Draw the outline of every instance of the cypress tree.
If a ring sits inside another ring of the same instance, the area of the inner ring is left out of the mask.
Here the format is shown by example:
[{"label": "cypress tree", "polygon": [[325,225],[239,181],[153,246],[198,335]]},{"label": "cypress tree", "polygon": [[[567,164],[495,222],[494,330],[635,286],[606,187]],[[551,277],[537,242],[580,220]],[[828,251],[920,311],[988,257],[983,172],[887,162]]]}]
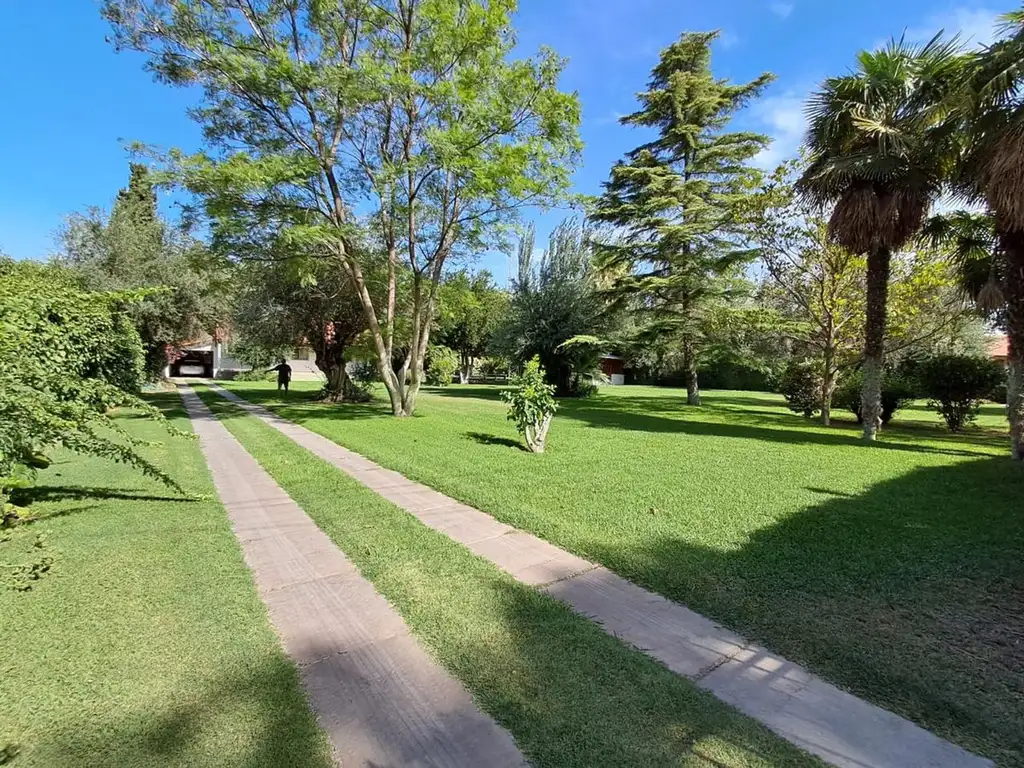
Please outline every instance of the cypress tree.
[{"label": "cypress tree", "polygon": [[711,70],[711,46],[719,32],[686,33],[661,53],[660,61],[652,71],[647,90],[637,95],[641,109],[621,119],[622,124],[657,130],[657,136],[629,152],[613,169],[595,208],[595,218],[616,225],[625,235],[618,243],[599,246],[603,266],[619,274],[613,289],[623,301],[630,301],[636,314],[646,317],[645,330],[649,335],[670,333],[679,337],[688,390],[687,404],[700,405],[697,366],[707,309],[729,292],[729,278],[754,257],[745,234],[746,201],[761,177],[751,161],[771,140],[760,133],[726,131],[731,118],[775,78],[768,72],[743,85],[715,78]]}]

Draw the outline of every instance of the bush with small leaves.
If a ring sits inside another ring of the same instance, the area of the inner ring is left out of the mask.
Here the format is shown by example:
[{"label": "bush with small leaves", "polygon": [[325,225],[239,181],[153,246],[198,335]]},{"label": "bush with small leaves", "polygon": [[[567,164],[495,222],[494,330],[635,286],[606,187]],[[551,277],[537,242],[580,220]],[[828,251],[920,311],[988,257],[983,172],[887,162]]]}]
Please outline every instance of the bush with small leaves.
[{"label": "bush with small leaves", "polygon": [[780,393],[784,395],[790,409],[809,418],[821,409],[822,380],[815,364],[808,360],[793,360],[786,367],[780,377],[778,387]]},{"label": "bush with small leaves", "polygon": [[549,427],[557,406],[554,396],[554,386],[547,383],[538,358],[535,357],[526,364],[522,373],[512,377],[510,381],[511,387],[502,393],[502,397],[509,404],[507,418],[515,423],[517,430],[523,437],[528,449],[535,453],[543,453]]},{"label": "bush with small leaves", "polygon": [[143,351],[138,333],[127,318],[126,307],[146,294],[137,292],[103,293],[84,291],[65,270],[32,262],[15,262],[0,258],[0,546],[0,570],[8,586],[27,590],[53,563],[42,538],[23,535],[18,528],[31,514],[12,499],[13,492],[30,484],[34,471],[48,465],[45,451],[54,446],[127,464],[179,490],[179,486],[167,475],[136,450],[142,445],[112,417],[112,410],[122,406],[137,409],[177,434],[156,409],[136,397],[143,378]]},{"label": "bush with small leaves", "polygon": [[434,386],[446,386],[451,384],[455,374],[459,367],[459,358],[456,352],[448,347],[438,345],[430,347],[427,357],[425,378],[428,384]]},{"label": "bush with small leaves", "polygon": [[941,415],[951,432],[959,432],[976,418],[981,402],[988,397],[1004,382],[1006,375],[1005,370],[1001,364],[987,357],[954,355],[938,355],[925,360],[917,366],[917,374],[923,394],[930,399],[930,405]]},{"label": "bush with small leaves", "polygon": [[[910,405],[918,395],[915,382],[902,371],[887,370],[883,375],[881,394],[881,424],[888,425],[897,411]],[[863,385],[863,376],[859,371],[846,376],[835,392],[833,402],[835,406],[845,408],[855,415],[858,423],[862,423],[861,400]]]}]

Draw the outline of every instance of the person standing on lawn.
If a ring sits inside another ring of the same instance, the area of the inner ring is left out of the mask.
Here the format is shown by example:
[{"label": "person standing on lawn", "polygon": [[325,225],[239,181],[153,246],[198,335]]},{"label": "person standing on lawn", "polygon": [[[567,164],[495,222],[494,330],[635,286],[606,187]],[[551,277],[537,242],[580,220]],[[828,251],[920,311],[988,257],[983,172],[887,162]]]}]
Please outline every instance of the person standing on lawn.
[{"label": "person standing on lawn", "polygon": [[277,371],[277,388],[280,393],[282,386],[286,394],[288,393],[292,372],[291,368],[283,358],[280,363],[267,371]]}]

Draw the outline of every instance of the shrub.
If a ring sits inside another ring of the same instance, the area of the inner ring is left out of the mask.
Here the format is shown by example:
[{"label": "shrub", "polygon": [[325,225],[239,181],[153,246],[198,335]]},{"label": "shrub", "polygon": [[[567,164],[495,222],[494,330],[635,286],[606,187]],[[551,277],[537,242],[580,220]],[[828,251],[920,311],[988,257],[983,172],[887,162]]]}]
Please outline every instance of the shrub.
[{"label": "shrub", "polygon": [[570,385],[569,390],[566,396],[575,398],[584,399],[595,396],[599,392],[600,386],[599,382],[603,381],[607,382],[607,378],[603,376],[600,371],[587,375],[573,375],[570,380]]},{"label": "shrub", "polygon": [[[911,404],[918,395],[914,380],[901,371],[888,370],[883,374],[881,397],[881,421],[883,425],[889,424],[897,411]],[[858,423],[863,421],[861,410],[861,396],[863,385],[863,375],[859,371],[845,377],[835,391],[833,398],[834,405],[848,410],[855,415]]]},{"label": "shrub", "polygon": [[543,454],[548,430],[557,406],[554,396],[554,386],[546,382],[544,373],[536,356],[526,364],[522,373],[511,378],[511,388],[502,393],[502,398],[509,404],[507,418],[515,423],[517,430],[523,437],[529,451]]},{"label": "shrub", "polygon": [[992,389],[988,399],[996,403],[1006,405],[1008,404],[1008,384],[1004,381]]},{"label": "shrub", "polygon": [[432,346],[428,352],[425,377],[428,384],[435,386],[446,386],[452,383],[455,374],[459,367],[459,359],[456,351],[444,346]]},{"label": "shrub", "polygon": [[923,393],[930,398],[930,405],[941,415],[951,432],[958,432],[975,419],[982,400],[989,396],[1005,380],[1005,373],[1001,364],[989,358],[976,356],[940,355],[925,360],[919,364],[917,373]]},{"label": "shrub", "polygon": [[57,444],[79,453],[99,456],[130,465],[179,490],[178,484],[136,450],[143,444],[126,433],[112,418],[113,408],[133,407],[177,433],[156,409],[137,398],[143,375],[143,352],[140,337],[126,315],[126,307],[146,294],[137,292],[97,293],[82,290],[65,272],[54,267],[0,258],[0,484],[0,583],[25,591],[50,568],[52,562],[41,537],[24,535],[16,528],[32,514],[12,500],[12,495],[30,483],[34,471],[49,464],[44,451]]},{"label": "shrub", "polygon": [[275,374],[262,369],[252,369],[248,370],[235,372],[233,380],[244,382],[252,382],[269,381],[275,379]]},{"label": "shrub", "polygon": [[822,380],[815,364],[808,360],[793,360],[784,369],[779,379],[779,391],[786,399],[790,409],[809,418],[822,409],[821,396]]}]

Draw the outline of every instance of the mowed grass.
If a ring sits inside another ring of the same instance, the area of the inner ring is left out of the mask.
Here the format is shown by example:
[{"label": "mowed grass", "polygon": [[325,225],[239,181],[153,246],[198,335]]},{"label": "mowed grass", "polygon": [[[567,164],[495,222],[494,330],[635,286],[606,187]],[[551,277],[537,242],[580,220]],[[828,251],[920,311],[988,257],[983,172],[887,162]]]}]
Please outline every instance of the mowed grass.
[{"label": "mowed grass", "polygon": [[[46,532],[57,559],[52,572],[27,593],[0,590],[0,748],[13,743],[20,751],[11,764],[17,768],[199,766],[264,768],[332,766],[328,744],[306,704],[296,670],[281,649],[253,585],[223,508],[217,501],[197,441],[171,437],[149,421],[126,414],[122,422],[135,436],[163,443],[143,452],[188,489],[212,500],[191,501],[125,467],[58,451],[53,467],[39,474],[32,507],[43,517],[28,530]],[[181,429],[190,429],[176,394],[154,397]]]},{"label": "mowed grass", "polygon": [[628,648],[548,595],[520,584],[488,562],[419,521],[252,416],[201,387],[198,393],[246,448],[395,607],[428,650],[468,688],[477,704],[511,732],[530,761],[538,767],[620,768],[624,766],[686,766],[715,768],[811,766],[818,762],[636,650]]},{"label": "mowed grass", "polygon": [[1002,408],[987,406],[978,427],[959,437],[946,433],[923,404],[902,413],[876,446],[864,446],[852,421],[827,429],[790,413],[776,394],[709,391],[703,408],[686,408],[681,391],[639,387],[607,389],[591,400],[562,402],[542,457],[523,452],[494,387],[453,386],[423,393],[414,418],[392,419],[384,403],[327,406],[310,401],[316,385],[299,383],[286,401],[270,385],[239,383],[230,388],[378,462],[610,568],[640,584],[686,604],[815,671],[843,687],[1005,765],[1024,765],[1024,472],[1010,462]]}]

